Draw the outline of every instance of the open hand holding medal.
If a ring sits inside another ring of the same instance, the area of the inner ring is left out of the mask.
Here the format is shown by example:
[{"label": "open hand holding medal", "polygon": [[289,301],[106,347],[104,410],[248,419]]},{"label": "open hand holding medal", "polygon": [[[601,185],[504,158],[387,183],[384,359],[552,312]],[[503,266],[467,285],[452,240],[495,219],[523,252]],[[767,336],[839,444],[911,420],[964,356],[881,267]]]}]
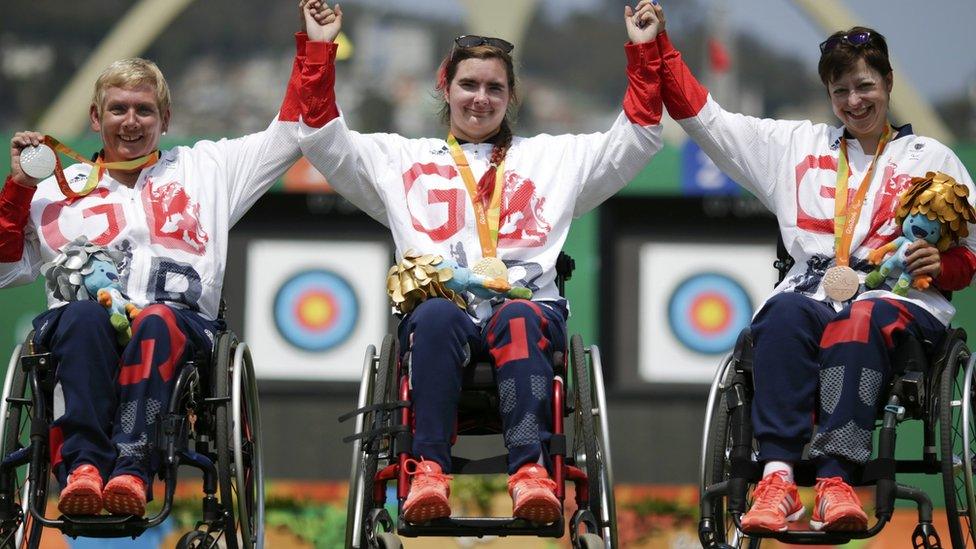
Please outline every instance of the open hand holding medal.
[{"label": "open hand holding medal", "polygon": [[[20,170],[27,180],[17,182],[29,186],[34,186],[39,181],[54,175],[63,194],[68,198],[81,198],[96,188],[104,170],[139,170],[151,166],[157,162],[160,155],[159,150],[132,160],[116,162],[106,162],[100,157],[94,161],[89,160],[76,151],[52,137],[36,132],[18,132],[11,141],[11,151],[12,165],[15,169],[19,163]],[[60,160],[57,153],[64,154],[77,161],[93,166],[82,189],[77,191],[71,188],[66,180]],[[14,168],[15,179],[17,174]]]}]

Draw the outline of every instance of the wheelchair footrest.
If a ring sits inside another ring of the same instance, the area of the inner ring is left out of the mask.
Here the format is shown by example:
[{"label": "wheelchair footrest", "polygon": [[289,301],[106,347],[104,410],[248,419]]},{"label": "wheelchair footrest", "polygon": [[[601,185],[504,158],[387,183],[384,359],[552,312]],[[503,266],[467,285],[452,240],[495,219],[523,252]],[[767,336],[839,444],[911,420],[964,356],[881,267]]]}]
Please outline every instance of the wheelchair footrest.
[{"label": "wheelchair footrest", "polygon": [[135,538],[142,534],[148,527],[148,521],[140,517],[125,517],[105,515],[101,516],[72,516],[61,516],[58,520],[63,522],[58,528],[63,534],[73,538],[79,536],[95,538],[121,538],[128,537]]},{"label": "wheelchair footrest", "polygon": [[564,534],[565,528],[563,519],[549,525],[537,525],[524,520],[507,517],[451,517],[453,518],[438,519],[422,524],[411,524],[400,520],[397,529],[398,534],[407,537],[430,536],[455,537],[509,536],[530,536],[556,538],[560,537]]}]

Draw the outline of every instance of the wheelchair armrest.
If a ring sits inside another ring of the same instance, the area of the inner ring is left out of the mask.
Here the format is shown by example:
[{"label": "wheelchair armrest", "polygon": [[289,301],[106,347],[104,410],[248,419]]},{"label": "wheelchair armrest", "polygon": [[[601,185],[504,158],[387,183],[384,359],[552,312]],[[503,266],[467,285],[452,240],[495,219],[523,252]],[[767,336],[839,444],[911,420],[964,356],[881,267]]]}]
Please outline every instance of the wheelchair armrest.
[{"label": "wheelchair armrest", "polygon": [[740,369],[751,373],[753,364],[753,344],[750,327],[748,326],[741,330],[733,350],[733,360],[738,364]]}]

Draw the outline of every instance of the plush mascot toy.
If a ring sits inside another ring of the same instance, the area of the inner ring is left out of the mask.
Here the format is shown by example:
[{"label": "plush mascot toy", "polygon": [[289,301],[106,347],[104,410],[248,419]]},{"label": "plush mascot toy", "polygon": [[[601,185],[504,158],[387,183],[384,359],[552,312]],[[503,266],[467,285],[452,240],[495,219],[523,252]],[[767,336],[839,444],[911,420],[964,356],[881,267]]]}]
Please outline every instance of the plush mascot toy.
[{"label": "plush mascot toy", "polygon": [[895,240],[871,252],[868,257],[870,263],[881,266],[866,276],[865,285],[869,288],[877,288],[889,277],[899,276],[891,291],[902,296],[907,296],[910,285],[922,291],[931,284],[931,277],[927,275],[913,277],[905,271],[906,263],[906,250],[909,244],[920,239],[927,241],[942,252],[968,235],[968,224],[976,221],[976,212],[968,202],[969,190],[966,186],[958,183],[952,177],[940,172],[928,172],[925,177],[913,178],[908,189],[901,194],[896,214],[896,222],[902,227],[902,235]]},{"label": "plush mascot toy", "polygon": [[47,287],[57,300],[66,301],[95,299],[107,310],[112,325],[116,330],[119,343],[124,346],[131,338],[131,320],[141,312],[121,291],[118,268],[123,259],[121,254],[90,242],[84,237],[79,237],[62,248],[60,253],[52,262],[42,266],[42,273],[46,280]]},{"label": "plush mascot toy", "polygon": [[507,276],[507,268],[502,261],[495,258],[481,261],[472,268],[461,267],[455,261],[431,254],[422,255],[411,249],[405,252],[402,261],[390,269],[387,280],[389,295],[394,306],[403,314],[409,313],[423,300],[433,297],[443,297],[452,301],[462,309],[466,308],[464,294],[468,293],[483,299],[490,299],[499,297],[515,299],[531,299],[533,293],[527,288],[510,286]]}]

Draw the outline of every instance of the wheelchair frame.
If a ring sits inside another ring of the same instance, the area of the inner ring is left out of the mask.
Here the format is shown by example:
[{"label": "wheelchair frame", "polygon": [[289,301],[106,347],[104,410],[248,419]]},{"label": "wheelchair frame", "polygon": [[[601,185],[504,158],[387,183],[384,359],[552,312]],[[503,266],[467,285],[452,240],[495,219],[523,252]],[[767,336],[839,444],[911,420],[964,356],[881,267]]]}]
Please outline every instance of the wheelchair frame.
[{"label": "wheelchair frame", "polygon": [[[161,464],[159,474],[165,483],[163,504],[159,512],[149,518],[111,515],[46,517],[46,510],[50,468],[48,432],[53,412],[49,399],[54,383],[55,360],[52,354],[35,348],[31,337],[15,349],[6,372],[0,413],[0,547],[39,547],[43,527],[55,528],[72,537],[136,537],[165,520],[171,512],[179,465],[188,465],[203,472],[203,519],[178,541],[176,548],[212,548],[222,539],[228,549],[263,547],[264,515],[263,458],[257,436],[261,428],[256,382],[248,346],[230,332],[219,332],[211,353],[186,361],[177,377],[166,413],[159,416],[155,436]],[[16,469],[26,464],[28,469],[21,482]],[[209,364],[211,368],[198,367],[198,363]]]},{"label": "wheelchair frame", "polygon": [[[876,523],[864,531],[854,532],[796,531],[766,534],[743,534],[740,519],[748,507],[747,487],[761,479],[761,466],[755,459],[751,420],[752,364],[750,333],[746,328],[716,374],[709,393],[702,439],[701,474],[701,517],[698,536],[704,548],[758,547],[761,540],[767,537],[794,544],[839,544],[876,535],[891,518],[895,499],[914,500],[918,509],[918,523],[912,537],[913,548],[941,548],[941,541],[932,521],[933,506],[928,496],[919,489],[896,482],[895,473],[942,474],[950,536],[953,548],[973,547],[976,521],[973,485],[973,460],[976,443],[972,413],[975,404],[973,381],[976,356],[971,356],[965,344],[966,334],[960,329],[950,329],[941,347],[931,354],[931,345],[906,334],[897,342],[892,380],[887,387],[887,400],[882,409],[877,457],[865,466],[861,484],[876,483]],[[923,420],[924,438],[921,460],[895,460],[896,425],[906,419]],[[795,465],[797,485],[812,486],[815,480],[814,463],[804,460]]]},{"label": "wheelchair frame", "polygon": [[[403,547],[396,534],[408,537],[427,536],[507,536],[524,535],[559,538],[566,532],[565,516],[550,525],[534,525],[524,520],[507,517],[451,517],[420,524],[405,523],[400,512],[396,524],[385,507],[387,482],[396,481],[399,511],[410,489],[406,465],[412,446],[409,376],[409,354],[400,362],[397,337],[387,334],[378,353],[373,345],[367,347],[359,393],[357,409],[340,417],[340,422],[356,416],[355,434],[343,440],[353,443],[345,546],[362,549]],[[574,482],[577,510],[569,521],[572,546],[578,548],[617,548],[616,519],[606,401],[599,350],[596,346],[584,347],[579,334],[569,340],[569,364],[561,352],[554,359],[552,438],[549,442],[557,499],[564,502],[566,481]],[[506,473],[507,454],[476,460],[469,460],[452,456],[454,474]],[[461,400],[471,391],[490,391],[495,391],[491,363],[483,362],[466,366]],[[562,253],[557,263],[557,282],[561,293],[573,267],[571,258]],[[568,448],[563,420],[573,416],[573,448]],[[482,426],[471,430],[471,434],[500,434]],[[566,376],[571,367],[572,371],[567,388]],[[567,392],[573,395],[572,403],[567,401]]]}]

